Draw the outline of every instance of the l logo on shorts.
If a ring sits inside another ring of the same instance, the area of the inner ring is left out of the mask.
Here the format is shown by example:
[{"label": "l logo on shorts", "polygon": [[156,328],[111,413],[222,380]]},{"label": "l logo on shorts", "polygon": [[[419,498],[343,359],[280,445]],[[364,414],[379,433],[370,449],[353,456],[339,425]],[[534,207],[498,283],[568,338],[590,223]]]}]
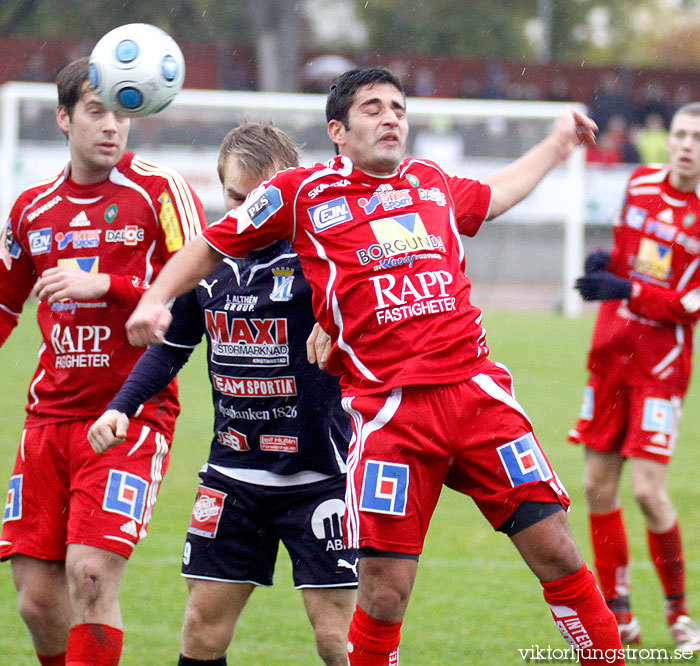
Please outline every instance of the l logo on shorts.
[{"label": "l logo on shorts", "polygon": [[409,469],[407,465],[372,460],[368,460],[365,466],[360,505],[360,510],[394,515],[405,516],[409,478]]},{"label": "l logo on shorts", "polygon": [[542,451],[531,432],[518,439],[496,448],[500,457],[504,468],[513,487],[532,481],[549,481],[553,475]]},{"label": "l logo on shorts", "polygon": [[145,507],[148,484],[144,479],[124,471],[111,469],[103,502],[103,510],[123,515],[134,520],[138,523],[142,522]]}]

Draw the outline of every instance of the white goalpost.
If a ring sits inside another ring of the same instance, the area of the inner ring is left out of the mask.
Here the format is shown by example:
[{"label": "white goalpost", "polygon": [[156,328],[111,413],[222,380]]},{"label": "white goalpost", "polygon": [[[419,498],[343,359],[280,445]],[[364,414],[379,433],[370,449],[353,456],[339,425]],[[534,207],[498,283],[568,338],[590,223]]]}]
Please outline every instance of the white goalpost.
[{"label": "white goalpost", "polygon": [[[128,146],[145,157],[179,170],[199,193],[210,221],[223,213],[216,166],[219,142],[229,128],[243,120],[272,120],[301,145],[303,164],[327,160],[334,153],[325,132],[325,95],[197,90],[182,90],[168,109],[154,116],[133,120]],[[480,179],[517,158],[549,131],[554,120],[561,115],[565,104],[552,102],[408,98],[407,103],[411,133],[408,153],[435,160],[452,174]],[[584,254],[584,240],[586,167],[583,149],[576,149],[565,164],[553,170],[530,197],[490,225],[519,230],[523,239],[536,236],[528,231],[546,225],[562,230],[556,248],[542,256],[518,241],[509,255],[500,255],[503,266],[493,268],[501,275],[508,275],[511,282],[539,282],[552,281],[552,270],[560,273],[553,281],[559,283],[558,305],[566,316],[575,316],[581,312],[581,301],[572,284],[580,273]],[[56,90],[53,84],[13,82],[0,86],[0,213],[4,220],[21,189],[59,170],[67,160],[66,143],[55,124]],[[487,249],[472,254],[474,270],[493,262]],[[478,282],[469,262],[469,239],[465,244],[468,260],[467,273]],[[537,271],[540,262],[544,278],[521,277]],[[498,228],[494,226],[494,244],[498,244]],[[585,110],[583,105],[570,105]]]}]

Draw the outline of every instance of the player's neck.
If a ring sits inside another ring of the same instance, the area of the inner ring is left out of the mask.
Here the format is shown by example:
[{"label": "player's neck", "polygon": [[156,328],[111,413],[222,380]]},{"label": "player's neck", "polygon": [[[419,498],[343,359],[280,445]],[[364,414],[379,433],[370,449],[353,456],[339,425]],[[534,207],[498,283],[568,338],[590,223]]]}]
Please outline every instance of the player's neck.
[{"label": "player's neck", "polygon": [[695,175],[691,177],[685,177],[673,170],[669,172],[669,184],[676,189],[683,192],[690,192],[696,190],[700,181],[700,175]]},{"label": "player's neck", "polygon": [[103,182],[107,180],[111,171],[111,167],[104,169],[85,168],[73,161],[71,161],[69,176],[70,180],[77,185],[83,186],[87,186]]}]

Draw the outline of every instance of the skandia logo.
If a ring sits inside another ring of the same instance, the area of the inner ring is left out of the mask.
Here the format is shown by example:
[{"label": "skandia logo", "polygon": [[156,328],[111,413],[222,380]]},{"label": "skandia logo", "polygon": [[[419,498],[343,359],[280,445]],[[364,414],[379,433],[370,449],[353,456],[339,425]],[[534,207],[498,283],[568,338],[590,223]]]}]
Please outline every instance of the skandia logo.
[{"label": "skandia logo", "polygon": [[45,212],[49,210],[59,203],[62,199],[61,195],[56,195],[56,196],[38,208],[27,215],[27,219],[30,223],[39,216]]},{"label": "skandia logo", "polygon": [[340,197],[307,209],[312,222],[315,232],[321,232],[330,228],[336,225],[353,219],[347,201],[345,197]]}]

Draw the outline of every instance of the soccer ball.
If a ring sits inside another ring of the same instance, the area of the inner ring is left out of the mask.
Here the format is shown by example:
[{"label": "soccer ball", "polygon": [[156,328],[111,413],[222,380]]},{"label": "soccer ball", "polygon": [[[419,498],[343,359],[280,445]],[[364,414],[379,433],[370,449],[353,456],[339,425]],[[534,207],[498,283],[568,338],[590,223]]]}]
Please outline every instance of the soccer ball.
[{"label": "soccer ball", "polygon": [[108,109],[127,116],[144,116],[159,112],[169,105],[182,87],[185,74],[185,63],[181,50],[173,38],[161,29],[149,24],[135,23],[120,26],[105,34],[93,48],[89,61],[89,82],[97,96]]}]

